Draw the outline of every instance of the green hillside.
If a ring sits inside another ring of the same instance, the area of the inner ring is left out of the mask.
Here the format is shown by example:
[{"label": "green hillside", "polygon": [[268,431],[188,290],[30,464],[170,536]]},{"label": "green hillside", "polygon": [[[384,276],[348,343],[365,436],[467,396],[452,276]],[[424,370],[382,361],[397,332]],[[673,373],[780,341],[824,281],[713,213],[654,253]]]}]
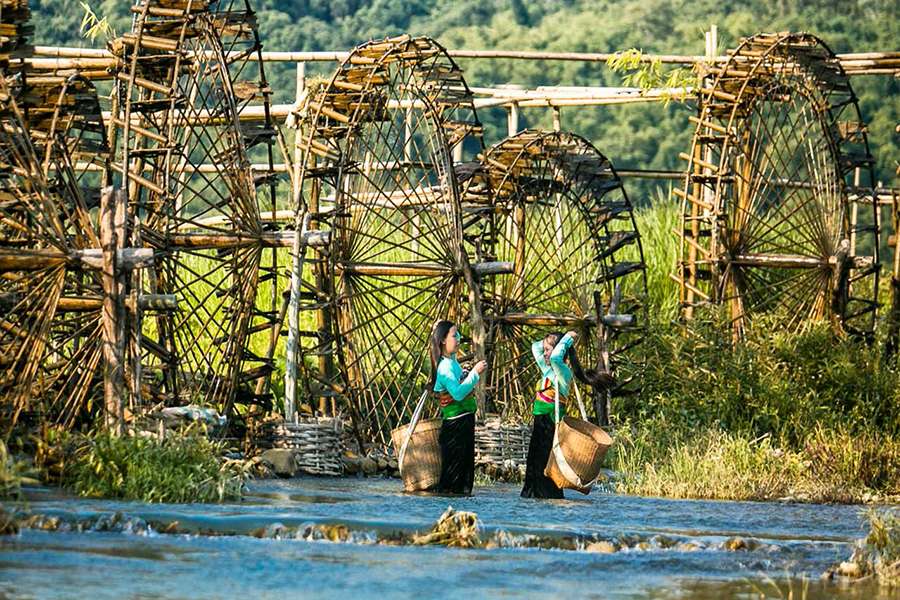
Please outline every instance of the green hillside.
[{"label": "green hillside", "polygon": [[[890,0],[858,0],[836,3],[832,0],[669,1],[665,0],[433,0],[264,0],[255,3],[266,50],[344,50],[368,39],[408,32],[431,35],[452,49],[532,49],[554,51],[603,52],[635,48],[654,53],[703,53],[703,32],[712,24],[719,25],[720,53],[743,37],[759,31],[805,30],[821,36],[836,53],[900,50],[900,3]],[[563,127],[587,136],[621,168],[681,169],[677,154],[690,143],[686,119],[693,107],[673,104],[669,106],[651,105],[576,108],[563,111]],[[539,85],[621,85],[621,77],[600,64],[549,62],[462,60],[470,84],[482,86],[512,83],[531,87]],[[887,185],[896,185],[894,173],[900,154],[900,135],[893,132],[900,119],[900,80],[887,76],[862,76],[853,79],[865,118],[870,124],[870,140],[879,165],[877,177]],[[80,37],[76,25],[83,11],[78,0],[44,0],[33,3],[36,43],[43,45],[91,45]],[[129,3],[118,0],[88,0],[96,14],[108,16],[119,32],[130,28]],[[290,65],[278,64],[268,69],[280,102],[293,98],[294,75]],[[487,143],[493,143],[505,134],[505,111],[496,108],[480,115],[487,125]],[[550,127],[550,115],[545,109],[523,110],[519,123],[523,127]],[[629,184],[634,196],[646,201],[655,195],[651,181]],[[310,67],[310,72],[334,66],[328,63]]]}]

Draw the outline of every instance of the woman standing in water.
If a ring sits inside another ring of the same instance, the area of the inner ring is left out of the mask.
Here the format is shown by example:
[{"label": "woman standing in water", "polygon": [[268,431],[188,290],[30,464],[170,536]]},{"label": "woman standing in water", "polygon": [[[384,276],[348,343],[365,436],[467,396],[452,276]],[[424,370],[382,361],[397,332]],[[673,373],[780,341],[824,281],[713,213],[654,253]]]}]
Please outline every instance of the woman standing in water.
[{"label": "woman standing in water", "polygon": [[442,463],[440,480],[434,492],[467,495],[471,494],[474,480],[474,469],[475,443],[474,436],[476,404],[474,389],[486,367],[486,361],[479,361],[467,375],[456,360],[456,354],[461,338],[456,326],[453,322],[441,320],[436,323],[431,334],[430,354],[432,369],[431,387],[440,404],[443,418],[439,439]]},{"label": "woman standing in water", "polygon": [[[528,498],[563,498],[563,492],[544,472],[552,450],[555,426],[555,401],[558,393],[560,403],[559,418],[565,417],[565,404],[574,375],[580,382],[590,385],[595,382],[582,369],[573,346],[578,336],[575,331],[569,331],[564,335],[560,332],[551,333],[532,344],[532,353],[542,376],[533,404],[534,422],[528,452],[525,479],[521,496]],[[602,378],[606,381],[610,377],[605,374]]]}]

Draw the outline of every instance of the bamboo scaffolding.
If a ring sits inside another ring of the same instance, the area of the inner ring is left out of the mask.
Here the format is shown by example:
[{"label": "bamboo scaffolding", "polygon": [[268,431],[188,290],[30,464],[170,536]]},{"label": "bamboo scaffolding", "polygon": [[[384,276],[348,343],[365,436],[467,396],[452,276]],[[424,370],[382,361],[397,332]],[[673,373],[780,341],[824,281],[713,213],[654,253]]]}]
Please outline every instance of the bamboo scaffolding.
[{"label": "bamboo scaffolding", "polygon": [[[617,53],[591,53],[499,50],[448,50],[449,57],[470,59],[587,62],[606,62]],[[837,58],[846,72],[852,75],[877,74],[871,71],[894,73],[900,71],[900,51],[837,54]],[[296,52],[270,51],[251,55],[248,60],[261,60],[265,62],[341,62],[349,57],[350,52]],[[38,57],[50,57],[64,59],[114,59],[113,55],[104,49],[73,48],[69,47],[35,46],[34,55]],[[668,55],[644,54],[639,59],[647,63],[656,61],[666,64],[685,65],[708,64],[709,59],[702,55]],[[726,63],[729,57],[725,54],[714,57],[713,64]]]}]

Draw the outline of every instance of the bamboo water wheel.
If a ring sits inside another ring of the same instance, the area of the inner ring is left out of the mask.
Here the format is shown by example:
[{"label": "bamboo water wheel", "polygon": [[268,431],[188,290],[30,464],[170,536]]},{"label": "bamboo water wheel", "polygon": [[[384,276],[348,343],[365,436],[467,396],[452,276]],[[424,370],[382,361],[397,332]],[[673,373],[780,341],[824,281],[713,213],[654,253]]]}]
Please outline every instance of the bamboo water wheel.
[{"label": "bamboo water wheel", "polygon": [[642,341],[646,322],[646,270],[630,201],[611,162],[581,136],[563,132],[523,131],[498,143],[485,152],[481,171],[468,188],[488,187],[492,192],[492,210],[486,213],[480,247],[495,260],[513,262],[514,273],[485,281],[482,304],[488,328],[489,375],[487,379],[488,406],[505,415],[523,417],[530,412],[530,405],[540,378],[532,356],[531,344],[553,330],[579,332],[578,354],[584,366],[610,371],[618,381],[610,391],[592,391],[594,416],[605,424],[609,413],[609,397],[633,392],[639,383],[640,367],[629,350]]},{"label": "bamboo water wheel", "polygon": [[66,227],[61,218],[63,201],[52,192],[45,176],[37,151],[32,143],[21,111],[4,78],[0,77],[0,210],[0,235],[3,247],[0,252],[0,360],[0,393],[4,398],[4,421],[14,423],[21,412],[29,408],[40,384],[36,379],[43,361],[49,334],[63,290],[67,265],[73,253]]},{"label": "bamboo water wheel", "polygon": [[[89,393],[100,356],[99,318],[102,288],[97,267],[99,244],[97,226],[89,211],[97,202],[99,187],[75,171],[75,162],[81,159],[102,167],[108,155],[97,94],[91,82],[77,75],[56,76],[34,71],[19,60],[4,62],[3,152],[6,174],[4,181],[5,198],[0,207],[2,225],[0,294],[3,298],[0,376],[2,395],[11,399],[12,413],[3,414],[14,424],[19,413],[25,409],[42,413],[45,420],[71,423]],[[14,8],[4,5],[3,25],[17,30],[17,45],[6,56],[21,59],[30,55],[27,3]]]},{"label": "bamboo water wheel", "polygon": [[441,318],[453,319],[473,342],[477,353],[483,352],[483,329],[476,310],[475,270],[463,248],[463,222],[452,152],[468,140],[476,151],[481,149],[481,129],[462,73],[443,48],[431,39],[405,36],[365,44],[352,51],[333,76],[306,104],[300,144],[306,153],[301,172],[301,204],[315,226],[331,230],[331,244],[312,259],[317,284],[305,282],[300,312],[305,343],[299,361],[303,367],[309,398],[326,398],[338,394],[346,398],[363,436],[389,443],[391,429],[410,413],[428,379],[430,369],[426,349],[432,325]]},{"label": "bamboo water wheel", "polygon": [[[141,386],[154,399],[209,402],[229,414],[235,401],[250,403],[259,399],[257,382],[271,374],[272,360],[263,354],[278,325],[276,298],[261,307],[256,300],[262,282],[277,287],[277,262],[273,248],[290,246],[290,239],[271,228],[261,214],[261,206],[274,211],[276,179],[272,165],[276,131],[268,111],[270,93],[260,61],[250,60],[261,50],[253,12],[245,1],[196,2],[185,0],[143,0],[132,7],[134,18],[132,31],[113,41],[110,47],[121,63],[111,125],[116,154],[111,166],[117,184],[126,190],[130,221],[127,235],[134,245],[154,248],[154,267],[131,282],[131,290],[154,301],[139,303],[134,315],[142,331],[132,342],[133,353],[140,356]],[[239,109],[251,100],[264,106],[265,121],[248,126],[240,120]],[[262,171],[251,169],[251,152],[262,155]],[[265,338],[256,346],[250,345],[255,333]]]},{"label": "bamboo water wheel", "polygon": [[[39,384],[34,394],[41,396],[45,419],[71,426],[92,397],[98,396],[103,337],[101,320],[103,287],[100,265],[102,245],[97,210],[100,198],[100,171],[108,167],[109,153],[98,95],[93,83],[80,75],[60,76],[28,72],[25,79],[25,107],[30,134],[41,156],[44,176],[60,199],[57,208],[71,251],[84,257],[79,264],[69,264],[65,270],[64,285],[46,340],[45,355],[40,365]],[[85,165],[96,167],[98,171],[86,170]]]},{"label": "bamboo water wheel", "polygon": [[735,336],[739,336],[756,317],[766,314],[780,326],[794,332],[812,321],[828,319],[852,334],[869,337],[874,329],[879,272],[878,209],[872,197],[851,196],[852,184],[871,187],[873,160],[869,151],[865,124],[861,121],[857,99],[837,58],[821,40],[809,34],[759,34],[743,41],[723,65],[710,69],[710,80],[702,90],[691,153],[681,155],[689,162],[683,190],[677,190],[683,201],[680,266],[681,300],[688,318],[700,304],[724,304]]}]

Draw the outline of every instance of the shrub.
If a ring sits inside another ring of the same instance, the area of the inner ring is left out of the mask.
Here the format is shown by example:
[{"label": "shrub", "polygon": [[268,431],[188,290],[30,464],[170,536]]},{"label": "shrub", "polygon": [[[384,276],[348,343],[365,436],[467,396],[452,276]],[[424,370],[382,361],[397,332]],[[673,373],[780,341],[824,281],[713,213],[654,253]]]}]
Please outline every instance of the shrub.
[{"label": "shrub", "polygon": [[161,439],[144,437],[118,437],[103,433],[77,441],[74,456],[65,464],[61,482],[81,496],[134,499],[149,502],[217,502],[240,498],[244,474],[234,463],[221,460],[222,447],[201,435],[190,433]]}]

